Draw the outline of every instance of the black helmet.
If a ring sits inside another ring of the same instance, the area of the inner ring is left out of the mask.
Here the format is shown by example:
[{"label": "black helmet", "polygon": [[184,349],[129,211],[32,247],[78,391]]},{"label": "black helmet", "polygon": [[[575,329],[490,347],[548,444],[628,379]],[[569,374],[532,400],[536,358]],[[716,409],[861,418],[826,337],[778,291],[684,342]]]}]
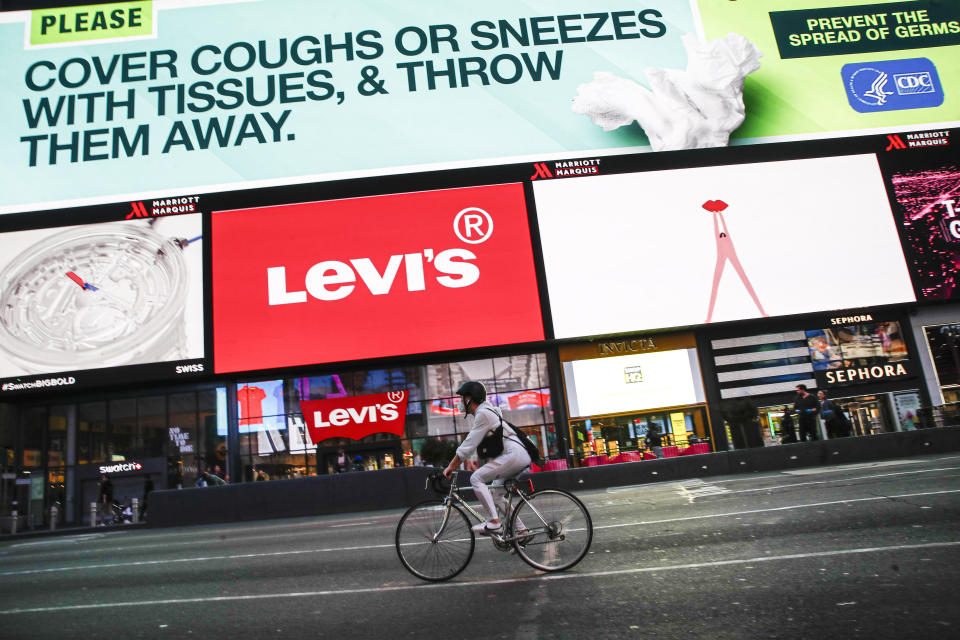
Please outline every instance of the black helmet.
[{"label": "black helmet", "polygon": [[457,396],[469,396],[475,403],[480,404],[486,400],[486,389],[482,383],[475,381],[466,381],[460,385],[456,392]]}]

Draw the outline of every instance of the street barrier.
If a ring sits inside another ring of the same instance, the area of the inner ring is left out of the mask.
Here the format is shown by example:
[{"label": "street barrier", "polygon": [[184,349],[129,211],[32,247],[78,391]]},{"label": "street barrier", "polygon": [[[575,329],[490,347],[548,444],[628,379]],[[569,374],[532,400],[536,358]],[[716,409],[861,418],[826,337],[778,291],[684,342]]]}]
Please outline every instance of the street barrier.
[{"label": "street barrier", "polygon": [[[427,476],[440,470],[430,467],[406,467],[402,468],[200,488],[161,490],[151,492],[149,512],[146,517],[149,525],[161,527],[329,514],[405,507],[434,496],[423,488]],[[727,474],[763,472],[825,465],[898,458],[960,450],[960,427],[939,428],[703,454],[693,454],[664,459],[545,471],[530,475],[536,488],[558,488],[573,491],[677,480]],[[469,473],[460,485],[469,486]],[[92,503],[91,515],[95,516],[96,503]]]}]

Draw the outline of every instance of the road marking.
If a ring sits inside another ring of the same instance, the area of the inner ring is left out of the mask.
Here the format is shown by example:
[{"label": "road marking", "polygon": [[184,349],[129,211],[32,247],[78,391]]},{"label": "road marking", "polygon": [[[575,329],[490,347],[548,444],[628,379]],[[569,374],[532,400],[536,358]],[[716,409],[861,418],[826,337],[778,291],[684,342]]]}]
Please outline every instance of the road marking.
[{"label": "road marking", "polygon": [[[787,485],[773,485],[755,488],[734,490],[730,490],[730,493],[742,493],[773,490],[778,489],[814,485],[832,484],[840,482],[846,482],[925,473],[960,470],[960,467],[940,467],[929,469],[904,471],[828,480],[800,482]],[[650,490],[655,489],[670,489],[691,484],[691,480],[666,483],[649,483],[608,488],[604,493],[614,493],[644,489]],[[776,479],[782,477],[782,473],[777,475],[753,477],[749,478],[735,478],[724,480],[710,480],[711,484],[717,485],[768,479]]]},{"label": "road marking", "polygon": [[814,552],[684,564],[579,573],[549,574],[528,577],[464,582],[431,583],[386,587],[373,587],[349,589],[224,596],[83,604],[0,610],[0,615],[31,613],[42,613],[126,607],[161,606],[180,604],[192,604],[349,595],[398,592],[414,590],[451,589],[508,584],[617,576],[668,571],[686,570],[769,562],[830,557],[860,554],[907,551],[960,546],[960,541],[943,542]]},{"label": "road marking", "polygon": [[833,501],[778,507],[773,507],[764,509],[750,510],[674,518],[661,520],[655,520],[594,526],[594,530],[646,525],[724,517],[729,517],[781,511],[829,506],[862,502],[926,496],[959,493],[960,489],[955,490],[947,490],[886,496],[877,496],[865,498],[856,498]]},{"label": "road marking", "polygon": [[244,559],[331,552],[367,550],[382,548],[394,548],[394,544],[376,545],[298,550],[289,550],[277,552],[269,552],[186,558],[177,558],[160,560],[137,561],[118,563],[103,563],[103,564],[60,567],[41,569],[1,572],[0,576],[6,576],[64,572],[78,570],[130,567],[206,561]]},{"label": "road marking", "polygon": [[841,467],[828,467],[808,468],[782,471],[786,475],[811,475],[817,473],[827,473],[851,470],[881,467],[896,466],[910,464],[921,464],[925,461],[912,460],[898,460],[845,464]]},{"label": "road marking", "polygon": [[694,479],[694,480],[681,483],[677,489],[677,493],[682,497],[687,499],[692,505],[697,498],[702,497],[731,493],[731,490],[712,484],[707,483],[701,479]]},{"label": "road marking", "polygon": [[942,471],[954,471],[960,469],[960,467],[947,467],[922,470],[914,470],[901,472],[880,474],[841,479],[801,482],[790,484],[745,489],[729,490],[733,494],[746,493],[762,491],[769,491],[777,489],[792,488],[815,485],[834,484],[840,482],[850,482],[856,480],[866,480],[914,474],[928,473]]},{"label": "road marking", "polygon": [[333,525],[329,525],[330,528],[336,528],[351,527],[376,524],[371,521],[367,521],[363,522],[352,523]]},{"label": "road marking", "polygon": [[[385,544],[298,550],[200,557],[98,564],[1,572],[0,576],[13,576],[95,569],[117,568],[223,560],[246,559],[331,552],[354,551],[394,548],[395,544]],[[638,521],[594,526],[594,531],[598,530],[716,518],[721,518],[800,509],[812,508],[852,503],[960,493],[960,489],[860,498],[750,510],[655,520]]]}]

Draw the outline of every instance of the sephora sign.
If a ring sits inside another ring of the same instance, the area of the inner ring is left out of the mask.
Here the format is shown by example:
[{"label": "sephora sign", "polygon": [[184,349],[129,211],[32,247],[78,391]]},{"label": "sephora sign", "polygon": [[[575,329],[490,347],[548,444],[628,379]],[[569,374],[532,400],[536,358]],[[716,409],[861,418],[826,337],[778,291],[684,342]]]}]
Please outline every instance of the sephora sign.
[{"label": "sephora sign", "polygon": [[313,442],[318,443],[330,438],[347,438],[357,440],[374,433],[390,433],[403,436],[407,408],[408,394],[404,391],[392,391],[388,393],[305,401],[300,403],[304,419]]}]

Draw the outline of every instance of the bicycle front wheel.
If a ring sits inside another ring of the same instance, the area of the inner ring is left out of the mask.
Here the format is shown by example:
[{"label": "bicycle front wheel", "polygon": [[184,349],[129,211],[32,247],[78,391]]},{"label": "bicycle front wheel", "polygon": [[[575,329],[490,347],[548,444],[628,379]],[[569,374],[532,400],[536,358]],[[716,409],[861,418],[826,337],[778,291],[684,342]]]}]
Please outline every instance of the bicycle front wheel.
[{"label": "bicycle front wheel", "polygon": [[592,541],[592,521],[586,508],[581,501],[571,494],[558,490],[543,490],[534,493],[518,504],[511,517],[511,530],[521,538],[513,542],[519,556],[530,565],[543,571],[560,571],[573,567],[587,554]]},{"label": "bicycle front wheel", "polygon": [[414,576],[429,581],[443,581],[456,576],[468,565],[474,551],[475,538],[467,516],[458,508],[452,505],[446,506],[440,501],[427,501],[411,507],[402,517],[397,527],[395,539],[396,549],[401,562]]}]

